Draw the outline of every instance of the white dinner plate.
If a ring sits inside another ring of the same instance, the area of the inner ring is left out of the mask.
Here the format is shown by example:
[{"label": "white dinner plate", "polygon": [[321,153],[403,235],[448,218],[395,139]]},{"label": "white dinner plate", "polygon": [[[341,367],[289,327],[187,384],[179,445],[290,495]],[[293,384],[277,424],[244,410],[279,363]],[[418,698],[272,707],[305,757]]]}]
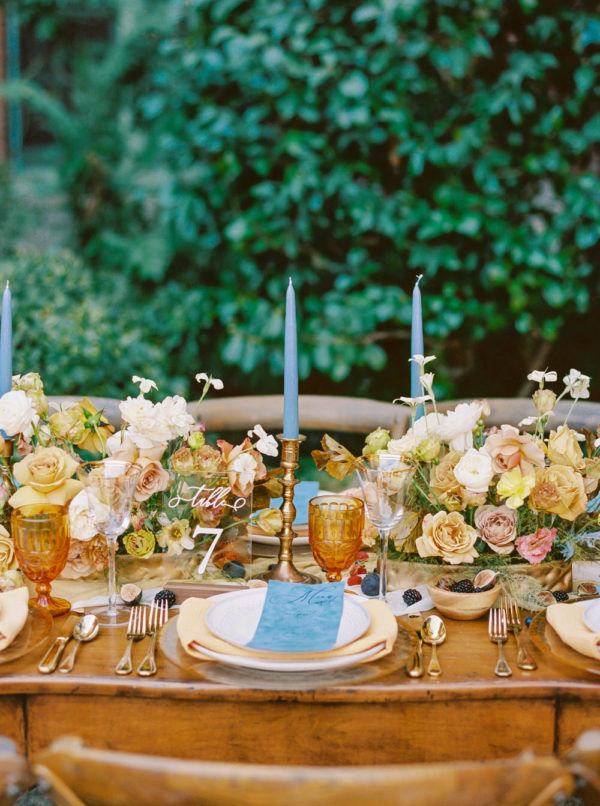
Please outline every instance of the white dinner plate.
[{"label": "white dinner plate", "polygon": [[[244,648],[253,638],[261,616],[267,592],[267,588],[256,588],[221,595],[213,599],[214,603],[208,610],[205,617],[206,624],[214,635],[230,644]],[[345,594],[342,614],[336,642],[331,649],[337,649],[347,645],[364,635],[370,625],[370,615],[357,597]]]},{"label": "white dinner plate", "polygon": [[600,599],[589,603],[581,603],[584,607],[583,620],[586,626],[593,632],[600,633]]},{"label": "white dinner plate", "polygon": [[304,661],[275,661],[262,657],[253,658],[246,656],[228,655],[211,651],[197,644],[193,644],[194,650],[204,655],[209,659],[217,661],[227,665],[274,672],[311,672],[328,670],[356,665],[381,651],[385,646],[385,642],[382,642],[360,653],[321,660],[315,659]]}]

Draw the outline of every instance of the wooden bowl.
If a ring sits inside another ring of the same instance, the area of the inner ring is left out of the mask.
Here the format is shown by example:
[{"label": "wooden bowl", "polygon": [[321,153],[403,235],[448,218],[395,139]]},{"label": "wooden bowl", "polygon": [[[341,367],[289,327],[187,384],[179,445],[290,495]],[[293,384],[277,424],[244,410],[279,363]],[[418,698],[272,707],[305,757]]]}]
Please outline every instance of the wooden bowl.
[{"label": "wooden bowl", "polygon": [[500,593],[500,585],[496,584],[493,588],[477,593],[462,593],[449,591],[432,585],[428,585],[428,590],[437,610],[444,616],[457,620],[475,620],[486,615]]}]

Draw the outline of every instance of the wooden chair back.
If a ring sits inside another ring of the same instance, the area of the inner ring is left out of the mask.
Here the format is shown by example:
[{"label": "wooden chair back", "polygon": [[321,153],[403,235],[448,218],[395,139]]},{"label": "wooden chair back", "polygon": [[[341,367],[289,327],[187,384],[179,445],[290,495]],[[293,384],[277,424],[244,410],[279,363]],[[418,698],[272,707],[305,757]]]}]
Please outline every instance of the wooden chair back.
[{"label": "wooden chair back", "polygon": [[[508,424],[517,426],[520,421],[536,414],[531,398],[486,398],[490,408],[490,416],[485,419],[487,427]],[[583,400],[577,402],[569,418],[569,425],[576,429],[585,428],[595,431],[600,424],[600,403]],[[571,407],[573,401],[569,399],[560,401],[557,405],[555,411],[555,416],[550,419],[549,427],[554,428],[563,423]],[[460,403],[471,401],[467,399],[455,399],[457,400],[442,401],[437,404],[438,411],[443,412],[453,409]]]},{"label": "wooden chair back", "polygon": [[582,798],[585,804],[600,804],[600,730],[590,730],[580,736],[572,750],[567,757],[571,770],[583,784],[578,791],[578,795]]},{"label": "wooden chair back", "polygon": [[[363,398],[319,395],[299,395],[299,417],[301,430],[309,430],[367,434],[379,426],[390,429],[395,436],[402,435],[408,426],[408,412],[404,406]],[[213,432],[246,430],[257,422],[266,429],[277,433],[282,430],[283,395],[265,395],[216,398],[205,401],[198,407],[192,404],[189,410],[206,423],[207,430]]]},{"label": "wooden chair back", "polygon": [[574,789],[573,777],[558,759],[538,758],[528,755],[504,761],[443,763],[400,766],[328,768],[320,767],[270,766],[188,761],[90,749],[73,740],[62,739],[34,758],[37,770],[47,770],[60,779],[88,806],[152,806],[156,804],[184,806],[346,806],[353,804],[364,806],[443,806],[452,803],[474,806],[489,804],[496,806],[551,806],[555,795],[569,795]]},{"label": "wooden chair back", "polygon": [[7,806],[14,803],[20,794],[33,782],[29,776],[26,759],[18,754],[14,742],[6,737],[0,737],[0,806]]}]

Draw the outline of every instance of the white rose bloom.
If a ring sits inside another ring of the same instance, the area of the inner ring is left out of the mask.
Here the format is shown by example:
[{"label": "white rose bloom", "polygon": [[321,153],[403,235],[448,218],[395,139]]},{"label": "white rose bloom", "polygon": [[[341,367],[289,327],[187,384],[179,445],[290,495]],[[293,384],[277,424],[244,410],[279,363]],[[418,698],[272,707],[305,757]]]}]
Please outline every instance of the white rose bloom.
[{"label": "white rose bloom", "polygon": [[409,429],[405,435],[398,439],[390,440],[385,451],[390,454],[402,455],[413,452],[424,439],[429,436],[439,436],[439,431],[445,417],[444,415],[440,415],[433,412],[416,420],[414,426]]},{"label": "white rose bloom", "polygon": [[165,441],[179,437],[187,437],[195,424],[194,417],[187,412],[187,403],[183,397],[176,395],[167,397],[162,401],[156,405],[157,416],[164,429],[169,435]]},{"label": "white rose bloom", "polygon": [[487,453],[471,448],[459,461],[454,469],[454,475],[460,484],[470,492],[479,493],[484,493],[488,491],[494,473],[492,465],[492,459]]},{"label": "white rose bloom", "polygon": [[138,447],[142,449],[168,442],[172,437],[170,428],[166,425],[162,410],[158,408],[160,404],[155,404],[143,397],[139,396],[135,398],[129,397],[119,405],[122,418],[127,425],[127,433]]},{"label": "white rose bloom", "polygon": [[90,509],[88,495],[86,490],[81,490],[72,500],[69,506],[69,525],[71,538],[81,541],[89,541],[97,534],[99,530],[96,525],[94,516]]},{"label": "white rose bloom", "polygon": [[22,433],[27,440],[33,435],[33,428],[39,421],[39,416],[36,411],[31,400],[23,390],[6,392],[0,399],[0,429],[5,433],[7,437],[13,437]]},{"label": "white rose bloom", "polygon": [[474,401],[470,403],[459,403],[455,410],[447,412],[439,429],[439,438],[448,444],[453,450],[464,452],[473,447],[473,433],[484,410],[484,401]]}]

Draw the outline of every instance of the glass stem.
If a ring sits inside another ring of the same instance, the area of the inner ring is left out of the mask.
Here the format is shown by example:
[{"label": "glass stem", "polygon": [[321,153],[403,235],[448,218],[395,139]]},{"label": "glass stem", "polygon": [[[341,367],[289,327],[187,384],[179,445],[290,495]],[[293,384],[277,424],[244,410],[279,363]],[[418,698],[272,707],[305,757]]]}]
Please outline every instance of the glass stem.
[{"label": "glass stem", "polygon": [[108,547],[108,615],[112,617],[117,615],[116,596],[116,543],[118,539],[106,536]]},{"label": "glass stem", "polygon": [[387,565],[388,547],[390,532],[390,528],[380,528],[379,532],[380,534],[379,572],[380,579],[379,588],[379,600],[387,601]]}]

